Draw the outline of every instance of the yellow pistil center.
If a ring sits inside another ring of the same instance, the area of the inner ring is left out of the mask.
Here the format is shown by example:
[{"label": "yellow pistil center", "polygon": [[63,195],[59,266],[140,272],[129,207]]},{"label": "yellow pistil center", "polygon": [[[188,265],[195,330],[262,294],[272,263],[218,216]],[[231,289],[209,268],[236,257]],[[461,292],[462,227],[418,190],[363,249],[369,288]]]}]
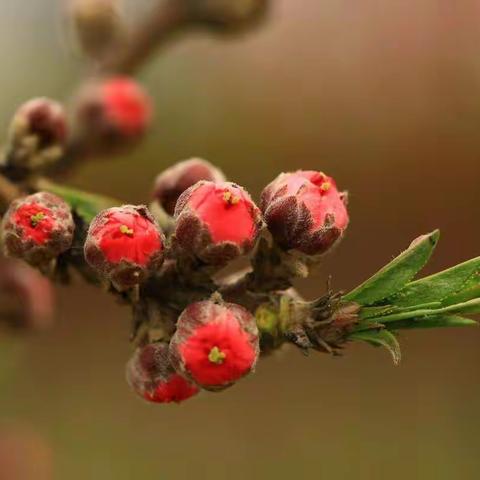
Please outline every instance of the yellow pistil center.
[{"label": "yellow pistil center", "polygon": [[232,193],[231,191],[227,190],[226,190],[223,195],[223,200],[229,205],[236,205],[240,200],[240,198]]},{"label": "yellow pistil center", "polygon": [[121,225],[119,229],[121,233],[128,236],[133,237],[133,233],[134,233],[133,229],[131,229],[127,226],[125,225]]},{"label": "yellow pistil center", "polygon": [[217,346],[214,346],[210,351],[208,358],[209,361],[218,365],[223,364],[224,361],[226,357],[226,354],[220,350]]},{"label": "yellow pistil center", "polygon": [[34,228],[45,218],[45,214],[42,212],[38,212],[30,217],[30,221],[33,228],[34,226]]},{"label": "yellow pistil center", "polygon": [[320,189],[324,192],[327,192],[331,187],[331,183],[327,181],[325,182],[324,182],[320,185]]}]

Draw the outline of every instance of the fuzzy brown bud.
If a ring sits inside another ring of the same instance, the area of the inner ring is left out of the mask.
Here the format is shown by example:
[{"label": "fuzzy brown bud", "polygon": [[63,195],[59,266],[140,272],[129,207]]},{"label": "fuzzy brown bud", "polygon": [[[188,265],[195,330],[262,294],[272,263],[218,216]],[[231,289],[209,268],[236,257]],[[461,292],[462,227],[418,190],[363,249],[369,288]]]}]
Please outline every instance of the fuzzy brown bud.
[{"label": "fuzzy brown bud", "polygon": [[181,194],[190,187],[201,180],[211,181],[216,183],[225,182],[225,175],[217,168],[207,161],[199,158],[193,158],[178,163],[167,169],[158,175],[156,179],[153,196],[168,214],[173,216],[177,201]]},{"label": "fuzzy brown bud", "polygon": [[68,132],[66,114],[62,105],[56,101],[45,98],[37,98],[27,102],[18,109],[10,125],[7,152],[5,160],[7,167],[29,171],[44,167],[59,160],[63,156]]}]

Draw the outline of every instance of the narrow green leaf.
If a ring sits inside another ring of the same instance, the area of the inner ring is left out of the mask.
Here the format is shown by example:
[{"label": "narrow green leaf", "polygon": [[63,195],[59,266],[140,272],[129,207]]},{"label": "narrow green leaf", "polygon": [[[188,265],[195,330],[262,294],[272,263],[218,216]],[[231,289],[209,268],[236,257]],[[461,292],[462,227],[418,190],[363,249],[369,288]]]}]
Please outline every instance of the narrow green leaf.
[{"label": "narrow green leaf", "polygon": [[392,356],[394,364],[399,365],[401,358],[401,351],[399,343],[397,339],[393,333],[385,329],[378,330],[369,330],[352,333],[349,338],[353,340],[361,340],[375,346],[380,346],[386,348]]},{"label": "narrow green leaf", "polygon": [[478,257],[438,273],[410,283],[394,296],[389,299],[388,303],[401,307],[412,306],[437,301],[441,302],[450,296],[454,296],[457,292],[462,292],[464,288],[480,282],[480,257]]},{"label": "narrow green leaf", "polygon": [[475,314],[480,313],[480,298],[476,298],[459,304],[444,306],[437,308],[420,308],[416,309],[410,308],[402,309],[395,313],[383,316],[375,317],[375,321],[379,323],[386,324],[397,321],[416,318],[431,317],[447,314]]},{"label": "narrow green leaf", "polygon": [[475,320],[453,315],[445,315],[443,316],[429,317],[417,319],[402,320],[388,325],[389,330],[412,329],[444,328],[449,327],[465,327],[478,326],[478,324]]},{"label": "narrow green leaf", "polygon": [[439,231],[435,230],[434,232],[420,237],[413,241],[407,250],[406,250],[364,283],[349,293],[343,298],[347,301],[352,301],[364,305],[370,305],[391,296],[403,288],[426,264],[434,250],[439,238]]},{"label": "narrow green leaf", "polygon": [[55,183],[45,179],[38,180],[36,185],[39,190],[47,191],[56,195],[64,199],[70,206],[87,224],[102,210],[115,206],[121,205],[123,202],[108,197],[90,193],[78,189],[56,184]]}]

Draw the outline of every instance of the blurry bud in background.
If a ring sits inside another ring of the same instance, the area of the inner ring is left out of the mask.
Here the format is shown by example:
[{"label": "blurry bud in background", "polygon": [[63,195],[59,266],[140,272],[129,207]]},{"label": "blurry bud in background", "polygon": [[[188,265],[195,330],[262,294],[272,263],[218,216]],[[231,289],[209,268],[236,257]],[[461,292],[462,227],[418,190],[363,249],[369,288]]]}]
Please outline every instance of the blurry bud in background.
[{"label": "blurry bud in background", "polygon": [[152,115],[152,104],[151,100],[141,85],[131,78],[123,76],[119,76],[89,83],[79,94],[74,105],[74,115],[76,123],[76,134],[83,148],[88,149],[87,154],[100,154],[107,155],[121,152],[138,144],[143,138],[151,123]]},{"label": "blurry bud in background", "polygon": [[66,113],[62,105],[56,101],[46,98],[36,98],[25,103],[16,112],[10,126],[6,152],[3,160],[4,168],[9,168],[27,172],[47,166],[57,161],[63,156],[68,132]]},{"label": "blurry bud in background", "polygon": [[13,259],[0,258],[0,326],[15,329],[21,329],[42,330],[48,328],[52,325],[54,316],[54,292],[51,283],[37,271],[23,262]]},{"label": "blurry bud in background", "polygon": [[5,480],[53,480],[53,457],[52,450],[47,441],[36,432],[25,426],[11,425],[0,426],[0,479]]},{"label": "blurry bud in background", "polygon": [[188,0],[197,18],[210,27],[214,28],[223,33],[232,33],[245,30],[256,25],[265,18],[268,11],[269,4],[269,0]]},{"label": "blurry bud in background", "polygon": [[156,179],[153,195],[158,202],[169,215],[173,215],[178,198],[182,193],[197,182],[202,180],[211,181],[217,183],[225,181],[225,176],[220,170],[207,161],[199,158],[193,158],[178,163],[167,169],[158,175]]},{"label": "blurry bud in background", "polygon": [[73,24],[80,46],[85,53],[91,57],[98,59],[104,56],[107,50],[120,43],[124,37],[125,29],[122,19],[121,0],[71,0],[70,14]]}]

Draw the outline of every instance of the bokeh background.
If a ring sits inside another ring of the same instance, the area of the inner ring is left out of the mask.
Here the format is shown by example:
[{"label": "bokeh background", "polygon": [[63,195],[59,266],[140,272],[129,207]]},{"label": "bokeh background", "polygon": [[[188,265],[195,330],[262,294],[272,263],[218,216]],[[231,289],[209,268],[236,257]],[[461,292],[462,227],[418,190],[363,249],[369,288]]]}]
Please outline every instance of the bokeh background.
[{"label": "bokeh background", "polygon": [[[140,77],[155,99],[157,124],[142,148],[129,156],[82,165],[69,179],[71,184],[140,203],[148,200],[154,175],[177,160],[200,155],[216,163],[255,195],[280,171],[301,168],[321,169],[336,177],[340,186],[350,191],[352,224],[343,244],[326,261],[318,277],[298,285],[308,297],[322,293],[329,273],[336,288],[350,289],[407,246],[412,238],[440,226],[443,238],[428,273],[480,254],[480,189],[480,3],[476,0],[359,0],[274,0],[274,12],[266,26],[242,38],[226,39],[199,33],[178,40],[141,71]],[[233,480],[256,479],[477,479],[480,471],[480,329],[410,332],[402,334],[404,361],[395,368],[385,352],[362,345],[351,346],[342,359],[315,354],[307,358],[292,350],[261,362],[255,375],[222,394],[208,394],[179,406],[150,406],[138,400],[125,385],[123,368],[128,355],[129,314],[100,292],[82,285],[58,290],[58,318],[53,331],[23,340],[3,340],[0,375],[0,480],[161,479]],[[0,5],[0,130],[4,131],[17,105],[30,97],[42,95],[66,99],[85,71],[81,57],[68,48],[59,0],[1,0]],[[5,467],[16,459],[24,471],[13,475]]]}]

